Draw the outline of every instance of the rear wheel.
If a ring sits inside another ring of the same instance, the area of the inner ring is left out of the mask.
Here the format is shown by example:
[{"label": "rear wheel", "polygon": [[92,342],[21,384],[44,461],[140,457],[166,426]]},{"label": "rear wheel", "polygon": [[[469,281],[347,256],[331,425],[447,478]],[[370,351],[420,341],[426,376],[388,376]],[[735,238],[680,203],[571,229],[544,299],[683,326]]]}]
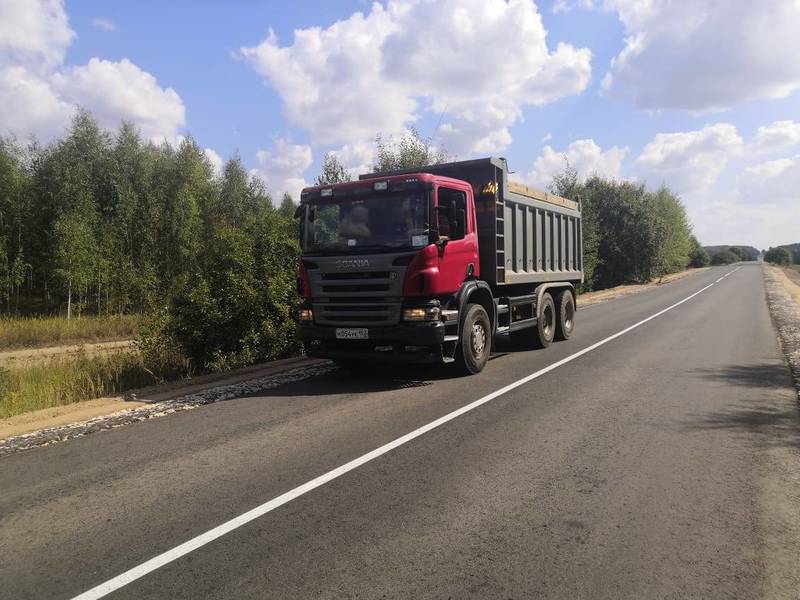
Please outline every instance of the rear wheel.
[{"label": "rear wheel", "polygon": [[556,324],[557,317],[554,301],[550,293],[545,292],[542,296],[541,301],[539,305],[537,325],[530,329],[533,344],[535,347],[542,348],[548,347],[552,342],[555,336]]},{"label": "rear wheel", "polygon": [[566,340],[570,338],[574,329],[575,307],[575,302],[573,294],[570,290],[565,290],[558,294],[556,301],[556,306],[558,317],[555,340],[560,341]]},{"label": "rear wheel", "polygon": [[490,321],[487,312],[480,304],[469,304],[461,326],[460,337],[456,357],[459,366],[467,374],[475,374],[483,370],[488,360],[491,349],[492,334]]}]

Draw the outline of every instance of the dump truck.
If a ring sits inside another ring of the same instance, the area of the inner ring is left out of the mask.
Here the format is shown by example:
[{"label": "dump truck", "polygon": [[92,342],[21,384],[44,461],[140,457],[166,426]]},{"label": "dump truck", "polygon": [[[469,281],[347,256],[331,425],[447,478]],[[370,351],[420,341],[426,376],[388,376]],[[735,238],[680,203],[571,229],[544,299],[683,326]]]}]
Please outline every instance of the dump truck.
[{"label": "dump truck", "polygon": [[573,334],[576,308],[576,288],[583,280],[581,209],[580,203],[510,181],[506,159],[488,158],[361,175],[357,181],[304,188],[298,210],[302,251],[298,269],[298,290],[303,299],[297,315],[299,333],[309,356],[330,358],[345,368],[358,368],[366,362],[454,363],[467,374],[478,373],[485,367],[499,336],[510,336],[514,341],[533,347],[547,347],[555,340],[566,340]]}]

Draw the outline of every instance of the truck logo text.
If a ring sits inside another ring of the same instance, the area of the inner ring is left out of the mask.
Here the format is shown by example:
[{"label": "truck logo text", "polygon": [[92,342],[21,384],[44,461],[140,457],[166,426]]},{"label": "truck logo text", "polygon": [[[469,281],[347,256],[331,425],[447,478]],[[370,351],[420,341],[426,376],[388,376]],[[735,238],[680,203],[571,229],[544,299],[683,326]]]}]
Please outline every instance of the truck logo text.
[{"label": "truck logo text", "polygon": [[335,267],[338,269],[348,269],[365,267],[369,267],[369,260],[365,258],[354,258],[350,259],[340,259],[335,262]]}]

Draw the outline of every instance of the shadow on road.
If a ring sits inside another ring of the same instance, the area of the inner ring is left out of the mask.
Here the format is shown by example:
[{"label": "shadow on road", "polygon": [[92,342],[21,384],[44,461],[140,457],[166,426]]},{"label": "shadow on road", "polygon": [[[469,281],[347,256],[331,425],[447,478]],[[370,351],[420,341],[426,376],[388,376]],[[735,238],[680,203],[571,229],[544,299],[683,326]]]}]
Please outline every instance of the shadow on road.
[{"label": "shadow on road", "polygon": [[735,365],[717,369],[698,369],[694,372],[703,377],[750,388],[755,392],[750,394],[751,402],[722,411],[691,415],[687,426],[691,429],[704,430],[725,429],[740,430],[744,433],[755,434],[759,443],[770,445],[800,448],[800,409],[797,395],[787,368],[783,364],[769,363],[769,364]]},{"label": "shadow on road", "polygon": [[289,383],[270,389],[260,391],[253,395],[266,397],[301,396],[327,396],[341,394],[358,394],[407,389],[412,390],[429,386],[436,381],[456,378],[460,376],[456,369],[448,368],[450,365],[415,365],[412,370],[406,365],[378,365],[365,363],[361,371],[355,372],[344,369],[337,369],[329,373],[297,382]]}]

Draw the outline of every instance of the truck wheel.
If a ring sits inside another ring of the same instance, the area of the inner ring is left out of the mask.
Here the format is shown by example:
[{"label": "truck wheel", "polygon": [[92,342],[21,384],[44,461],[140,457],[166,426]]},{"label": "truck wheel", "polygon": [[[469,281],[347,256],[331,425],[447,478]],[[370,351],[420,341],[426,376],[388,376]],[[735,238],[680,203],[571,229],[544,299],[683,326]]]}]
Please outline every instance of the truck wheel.
[{"label": "truck wheel", "polygon": [[538,313],[538,321],[536,327],[531,329],[534,346],[540,348],[546,348],[551,344],[555,336],[557,316],[554,302],[550,293],[545,292],[542,297]]},{"label": "truck wheel", "polygon": [[559,341],[566,340],[570,338],[574,329],[575,307],[574,296],[570,290],[564,290],[556,297],[556,302],[558,318],[555,339]]},{"label": "truck wheel", "polygon": [[478,304],[469,304],[461,326],[459,345],[456,358],[460,368],[467,374],[475,374],[483,370],[488,360],[492,344],[492,334],[490,320],[484,308]]}]

